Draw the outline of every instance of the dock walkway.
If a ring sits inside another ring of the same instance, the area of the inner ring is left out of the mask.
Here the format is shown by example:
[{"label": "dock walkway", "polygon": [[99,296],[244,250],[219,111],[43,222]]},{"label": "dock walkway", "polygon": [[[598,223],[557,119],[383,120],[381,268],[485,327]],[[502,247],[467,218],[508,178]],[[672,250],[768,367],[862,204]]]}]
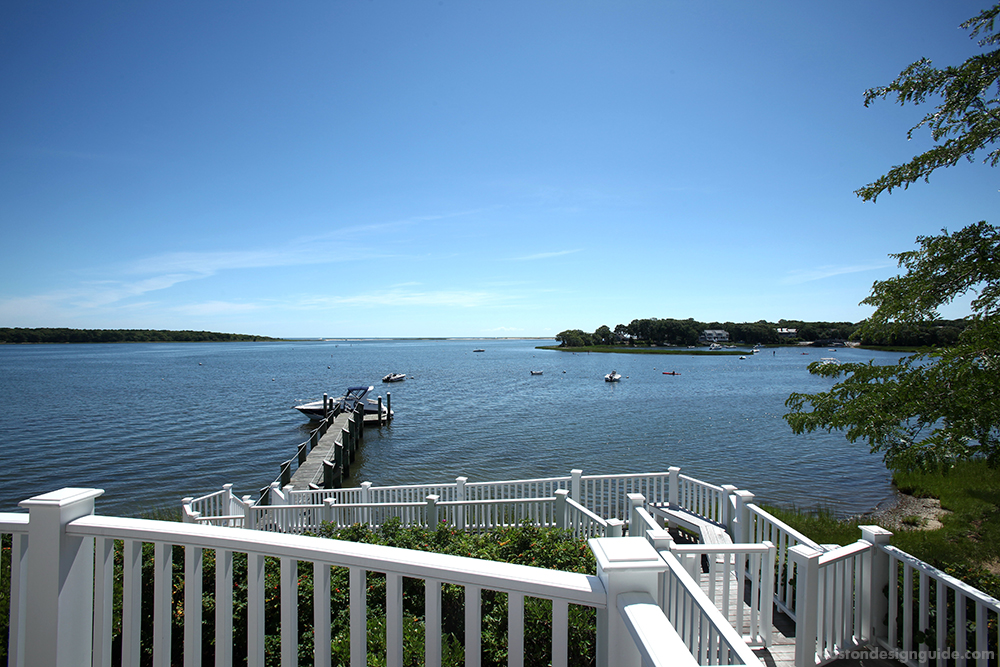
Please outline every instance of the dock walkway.
[{"label": "dock walkway", "polygon": [[363,442],[363,426],[378,426],[392,418],[391,412],[383,407],[383,416],[381,421],[378,414],[366,413],[359,409],[356,413],[344,412],[337,414],[330,422],[326,430],[318,429],[308,444],[308,451],[299,451],[298,467],[287,483],[298,489],[323,488],[340,488],[342,479],[350,475],[350,465],[354,460],[358,449]]}]

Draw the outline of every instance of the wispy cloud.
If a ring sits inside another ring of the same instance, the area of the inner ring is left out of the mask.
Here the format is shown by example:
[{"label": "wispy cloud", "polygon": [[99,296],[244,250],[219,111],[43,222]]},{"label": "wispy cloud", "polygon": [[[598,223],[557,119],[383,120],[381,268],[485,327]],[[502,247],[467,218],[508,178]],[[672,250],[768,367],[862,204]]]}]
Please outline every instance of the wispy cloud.
[{"label": "wispy cloud", "polygon": [[793,270],[778,282],[788,285],[798,284],[820,280],[836,276],[885,269],[895,265],[889,264],[858,265],[842,266],[828,265],[805,270]]},{"label": "wispy cloud", "polygon": [[571,250],[564,250],[560,251],[546,252],[511,258],[514,261],[530,261],[546,259],[567,255],[579,252],[583,249],[573,249]]},{"label": "wispy cloud", "polygon": [[468,290],[412,290],[395,288],[384,290],[377,290],[353,295],[312,297],[301,299],[300,305],[307,308],[343,305],[356,305],[386,307],[408,306],[437,307],[462,307],[467,308],[494,305],[510,300],[510,296],[493,292]]}]

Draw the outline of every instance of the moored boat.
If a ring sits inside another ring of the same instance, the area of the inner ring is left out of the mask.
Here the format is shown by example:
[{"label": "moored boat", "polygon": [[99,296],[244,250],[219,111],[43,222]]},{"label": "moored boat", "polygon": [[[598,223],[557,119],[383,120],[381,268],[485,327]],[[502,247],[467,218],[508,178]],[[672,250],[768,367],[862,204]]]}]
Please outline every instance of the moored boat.
[{"label": "moored boat", "polygon": [[[340,413],[354,410],[356,405],[362,404],[366,414],[377,415],[379,410],[377,400],[366,398],[367,394],[375,388],[372,386],[356,386],[347,388],[344,395],[332,399],[333,413]],[[294,406],[293,407],[312,420],[322,420],[324,416],[324,401],[321,399],[316,401]],[[382,413],[386,411],[385,406]]]},{"label": "moored boat", "polygon": [[618,371],[613,370],[612,372],[604,376],[605,382],[615,382],[620,381],[622,376],[616,372]]},{"label": "moored boat", "polygon": [[382,382],[387,383],[399,382],[405,380],[406,377],[405,374],[397,373],[389,373],[382,378]]}]

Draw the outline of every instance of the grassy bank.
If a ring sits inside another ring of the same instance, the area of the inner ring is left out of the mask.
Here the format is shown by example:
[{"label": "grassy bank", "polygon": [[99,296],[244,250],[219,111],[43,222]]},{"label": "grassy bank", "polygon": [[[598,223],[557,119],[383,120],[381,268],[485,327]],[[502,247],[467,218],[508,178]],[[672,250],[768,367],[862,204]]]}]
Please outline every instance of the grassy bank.
[{"label": "grassy bank", "polygon": [[[947,513],[940,517],[942,527],[935,530],[920,530],[917,519],[904,516],[897,526],[890,528],[894,532],[891,544],[932,565],[946,571],[995,597],[1000,597],[1000,525],[1000,469],[991,469],[984,462],[959,463],[946,473],[896,473],[894,483],[900,492],[920,498],[937,498]],[[859,525],[879,523],[878,515],[841,520],[826,511],[807,511],[785,508],[767,508],[777,517],[818,542],[825,544],[849,544],[860,538]]]},{"label": "grassy bank", "polygon": [[582,353],[605,353],[679,355],[746,355],[748,350],[724,350],[710,351],[706,348],[662,348],[611,346],[585,346],[573,347],[551,346],[540,346],[535,349],[553,350],[565,352]]}]

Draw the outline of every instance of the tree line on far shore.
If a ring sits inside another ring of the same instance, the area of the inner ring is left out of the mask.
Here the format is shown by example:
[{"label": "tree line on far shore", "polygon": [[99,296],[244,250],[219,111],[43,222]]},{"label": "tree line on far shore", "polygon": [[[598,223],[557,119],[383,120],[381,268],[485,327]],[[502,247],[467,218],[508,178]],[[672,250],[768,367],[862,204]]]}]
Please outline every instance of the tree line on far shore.
[{"label": "tree line on far shore", "polygon": [[0,343],[112,343],[135,342],[226,342],[279,340],[272,338],[252,335],[196,331],[93,329],[48,328],[0,328]]},{"label": "tree line on far shore", "polygon": [[[628,325],[618,324],[612,329],[604,324],[591,334],[578,329],[561,331],[556,337],[562,347],[581,347],[602,345],[643,346],[653,345],[686,347],[698,345],[701,334],[707,330],[720,330],[728,332],[728,341],[750,344],[793,344],[806,341],[844,341],[853,340],[867,346],[940,347],[954,344],[968,324],[965,320],[939,320],[909,325],[879,336],[872,336],[861,331],[861,323],[839,322],[811,322],[782,319],[775,323],[762,320],[750,323],[716,322],[705,323],[690,318],[685,320],[650,318],[632,320]],[[779,334],[779,329],[784,330],[785,335]]]}]

